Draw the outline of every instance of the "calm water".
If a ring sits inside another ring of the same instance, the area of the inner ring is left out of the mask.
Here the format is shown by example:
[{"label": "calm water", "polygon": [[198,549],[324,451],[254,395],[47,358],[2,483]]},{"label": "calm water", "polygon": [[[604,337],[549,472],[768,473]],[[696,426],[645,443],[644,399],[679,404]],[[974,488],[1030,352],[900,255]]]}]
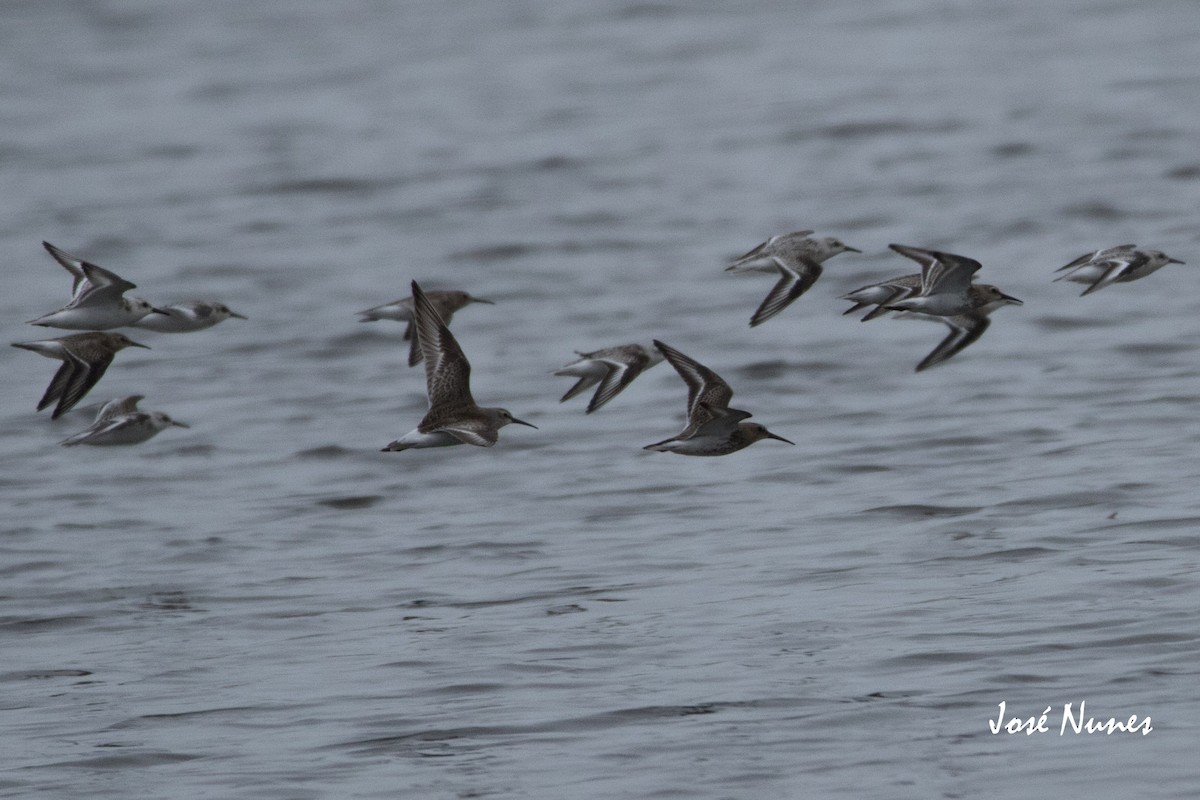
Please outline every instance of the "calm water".
[{"label": "calm water", "polygon": [[[43,238],[128,276],[151,301],[215,297],[251,318],[185,337],[136,333],[153,350],[124,352],[84,404],[130,393],[192,425],[132,449],[64,449],[55,444],[89,418],[33,413],[56,365],[8,347],[0,400],[0,795],[7,797],[358,798],[1194,797],[1200,792],[1198,658],[1200,320],[1194,302],[1200,258],[1200,9],[1190,0],[812,3],[466,2],[42,2],[0,8],[0,246],[8,279],[0,304],[9,342],[59,335],[22,323],[65,302],[68,277],[39,248]],[[404,295],[410,278],[495,299],[459,312],[453,326],[474,364],[474,395],[540,426],[506,428],[496,449],[378,453],[425,413],[423,374],[407,368],[397,323],[358,324],[354,311]],[[569,384],[549,374],[572,353],[657,336],[720,371],[755,418],[799,445],[766,442],[724,459],[689,459],[640,450],[681,428],[685,387],[667,366],[657,367],[596,415],[556,401]],[[885,248],[896,241],[979,257],[982,276],[1027,303],[999,311],[987,336],[945,366],[917,375],[911,369],[944,333],[941,326],[843,317],[838,294],[913,266]],[[815,289],[764,327],[745,324],[773,279],[723,273],[725,261],[773,234],[803,226],[865,250],[836,257]],[[1083,298],[1051,272],[1085,250],[1126,242],[1158,247],[1190,263]],[[1150,735],[1058,735],[1062,706],[1083,702],[1096,718],[1152,717]],[[1052,707],[1047,734],[991,735],[999,702],[1022,718]]]}]

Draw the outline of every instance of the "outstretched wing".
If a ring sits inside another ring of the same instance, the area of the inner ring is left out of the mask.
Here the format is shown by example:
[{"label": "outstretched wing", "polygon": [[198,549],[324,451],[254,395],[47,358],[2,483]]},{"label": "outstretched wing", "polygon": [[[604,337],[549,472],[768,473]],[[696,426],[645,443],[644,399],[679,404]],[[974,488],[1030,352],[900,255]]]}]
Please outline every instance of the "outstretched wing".
[{"label": "outstretched wing", "polygon": [[622,359],[612,358],[601,359],[607,369],[606,373],[588,406],[587,413],[591,413],[600,408],[623,390],[644,370],[650,359],[645,353],[640,351],[626,354]]},{"label": "outstretched wing", "polygon": [[985,316],[968,314],[941,318],[950,328],[950,333],[914,369],[918,372],[947,360],[980,338],[990,325],[990,320]]},{"label": "outstretched wing", "polygon": [[973,276],[981,267],[980,262],[966,257],[935,250],[929,250],[891,243],[889,247],[898,253],[916,261],[922,266],[922,282],[921,295],[927,295],[937,292],[965,292],[969,286]]},{"label": "outstretched wing", "polygon": [[61,391],[56,408],[52,414],[52,419],[56,419],[76,405],[101,378],[113,360],[115,353],[106,352],[96,356],[92,361],[84,361],[68,354],[68,357],[77,362]]},{"label": "outstretched wing", "polygon": [[470,365],[461,348],[430,301],[414,280],[412,286],[414,305],[415,337],[419,343],[425,365],[430,409],[445,413],[465,406],[470,407],[475,405],[469,389]]},{"label": "outstretched wing", "polygon": [[1124,257],[1095,262],[1091,265],[1102,271],[1100,275],[1081,295],[1087,295],[1120,280],[1125,276],[1146,264],[1150,257],[1143,253],[1132,253]]},{"label": "outstretched wing", "polygon": [[672,347],[654,339],[654,344],[685,382],[688,388],[688,411],[689,427],[701,425],[713,418],[713,411],[726,409],[734,392],[722,378],[710,369]]},{"label": "outstretched wing", "polygon": [[795,255],[791,261],[777,257],[773,259],[780,273],[780,278],[752,316],[750,326],[754,327],[766,321],[784,309],[809,289],[822,274],[822,268],[820,264],[804,256]]}]

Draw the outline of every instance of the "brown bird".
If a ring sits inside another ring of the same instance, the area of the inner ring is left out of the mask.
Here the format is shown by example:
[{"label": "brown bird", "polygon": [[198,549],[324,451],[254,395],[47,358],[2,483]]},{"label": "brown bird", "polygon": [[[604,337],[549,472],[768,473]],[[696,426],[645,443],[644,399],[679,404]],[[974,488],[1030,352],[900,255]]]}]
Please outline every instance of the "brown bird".
[{"label": "brown bird", "polygon": [[49,358],[59,359],[64,362],[55,374],[37,407],[38,412],[57,400],[57,405],[52,414],[52,419],[56,419],[76,405],[102,377],[118,351],[131,346],[151,349],[145,345],[132,341],[121,333],[99,332],[87,332],[52,339],[12,344],[12,346],[32,351]]}]

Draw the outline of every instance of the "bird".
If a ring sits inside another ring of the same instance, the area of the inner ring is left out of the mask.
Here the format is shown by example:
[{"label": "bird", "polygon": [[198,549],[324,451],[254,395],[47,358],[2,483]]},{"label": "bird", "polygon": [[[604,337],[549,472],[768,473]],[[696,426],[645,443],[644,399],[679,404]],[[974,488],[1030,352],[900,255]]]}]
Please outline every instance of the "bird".
[{"label": "bird", "polygon": [[780,278],[751,317],[750,326],[756,327],[780,312],[808,290],[822,274],[822,262],[841,252],[862,252],[833,237],[815,239],[809,238],[814,231],[804,230],[774,236],[736,259],[725,270],[737,273],[751,272],[779,272]]},{"label": "bird", "polygon": [[[389,319],[408,323],[402,339],[410,342],[409,360],[407,364],[411,367],[421,362],[423,357],[416,335],[413,312],[413,301],[411,297],[405,297],[360,312],[360,322],[368,322]],[[473,296],[462,290],[432,290],[425,295],[446,324],[450,323],[455,312],[472,303],[478,303],[494,305],[494,301]]]},{"label": "bird", "polygon": [[[854,313],[874,305],[861,319],[866,321],[896,310],[903,316],[942,321],[951,331],[914,369],[919,372],[947,360],[980,338],[990,324],[989,313],[1005,305],[1023,305],[1022,301],[1004,293],[991,284],[972,284],[969,277],[979,268],[978,262],[949,254],[897,245],[890,245],[894,249],[923,263],[923,273],[898,276],[859,288],[841,297],[854,303],[844,314]],[[909,299],[918,297],[923,286],[927,285],[930,271],[959,269],[959,277],[951,280],[960,280],[964,271],[967,277],[967,286],[955,303],[958,313],[942,314],[906,308]],[[905,250],[920,254],[920,258]]]},{"label": "bird", "polygon": [[678,373],[688,387],[687,413],[689,421],[682,431],[671,438],[646,446],[642,449],[696,456],[721,456],[743,449],[762,439],[771,438],[791,444],[795,443],[769,431],[761,424],[742,422],[751,416],[749,412],[729,407],[733,392],[727,383],[710,369],[663,342],[655,340],[654,345]]},{"label": "bird", "polygon": [[579,359],[566,365],[552,374],[559,376],[576,377],[580,379],[561,397],[560,402],[568,400],[598,384],[599,387],[588,404],[586,413],[590,414],[604,405],[622,391],[636,378],[645,371],[662,362],[663,357],[656,347],[639,344],[627,344],[593,351],[588,353],[576,351]]},{"label": "bird", "polygon": [[461,348],[432,303],[414,280],[411,285],[412,291],[414,335],[419,341],[425,364],[429,409],[416,428],[384,447],[382,451],[401,451],[412,448],[424,448],[469,444],[482,447],[490,447],[497,443],[499,428],[512,423],[535,428],[532,424],[516,418],[507,409],[481,407],[476,404],[469,387],[470,365]]},{"label": "bird", "polygon": [[105,330],[130,325],[150,314],[167,314],[141,298],[123,296],[127,292],[137,286],[108,270],[73,256],[45,241],[43,246],[55,260],[73,275],[73,289],[71,301],[62,308],[29,321],[33,325],[81,330]]},{"label": "bird", "polygon": [[949,253],[890,243],[890,249],[922,264],[921,287],[918,293],[890,301],[885,307],[890,310],[914,311],[937,316],[952,316],[970,311],[972,307],[968,294],[972,284],[973,276],[983,265],[973,259]]},{"label": "bird", "polygon": [[1067,273],[1059,277],[1054,281],[1066,280],[1089,285],[1080,296],[1089,294],[1116,282],[1131,282],[1147,276],[1169,263],[1184,264],[1185,262],[1171,257],[1158,250],[1140,249],[1131,243],[1084,254],[1055,271]]},{"label": "bird", "polygon": [[131,326],[163,333],[182,333],[202,330],[213,326],[229,318],[248,319],[243,315],[233,311],[223,304],[215,301],[188,301],[158,307],[162,314],[147,314]]},{"label": "bird", "polygon": [[63,440],[60,444],[64,446],[86,445],[95,446],[130,445],[144,442],[169,427],[189,428],[190,426],[174,419],[160,411],[143,412],[138,410],[137,405],[145,397],[141,395],[131,395],[110,400],[102,406],[92,424],[86,429]]},{"label": "bird", "polygon": [[118,351],[128,347],[151,348],[131,340],[123,334],[107,332],[88,332],[40,341],[16,343],[12,346],[32,351],[49,358],[62,360],[63,364],[57,371],[37,406],[39,412],[57,400],[57,404],[50,418],[56,419],[76,405],[102,377]]}]

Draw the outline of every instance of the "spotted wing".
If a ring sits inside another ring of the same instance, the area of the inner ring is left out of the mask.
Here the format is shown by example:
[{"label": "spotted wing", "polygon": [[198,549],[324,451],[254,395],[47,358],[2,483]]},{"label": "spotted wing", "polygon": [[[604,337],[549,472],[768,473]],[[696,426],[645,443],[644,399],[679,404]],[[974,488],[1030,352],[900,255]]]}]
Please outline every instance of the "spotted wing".
[{"label": "spotted wing", "polygon": [[461,408],[476,406],[469,389],[470,365],[461,348],[432,304],[426,297],[417,283],[413,280],[412,285],[414,304],[415,338],[419,343],[425,364],[430,410],[445,414]]},{"label": "spotted wing", "polygon": [[710,415],[709,420],[697,426],[693,435],[725,437],[732,433],[738,426],[739,422],[752,416],[750,412],[733,408],[716,409],[702,403],[702,409]]}]

